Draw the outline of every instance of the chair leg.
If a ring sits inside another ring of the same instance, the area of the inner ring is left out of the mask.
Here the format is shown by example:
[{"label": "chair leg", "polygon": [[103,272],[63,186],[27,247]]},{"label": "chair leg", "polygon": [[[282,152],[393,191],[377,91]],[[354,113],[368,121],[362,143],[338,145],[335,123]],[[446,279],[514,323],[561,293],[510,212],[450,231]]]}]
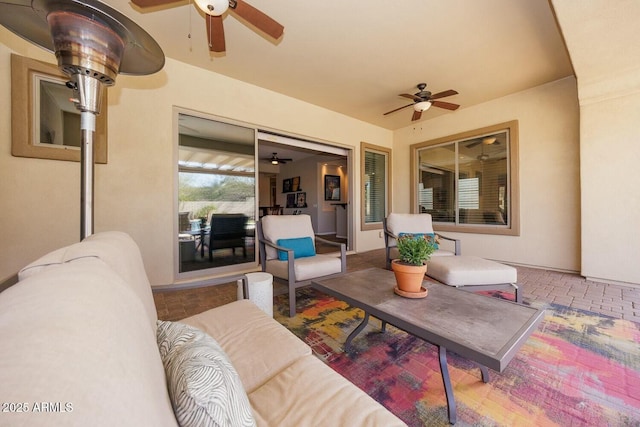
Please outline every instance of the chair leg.
[{"label": "chair leg", "polygon": [[296,314],[296,291],[295,287],[293,283],[289,283],[289,317],[294,317]]}]

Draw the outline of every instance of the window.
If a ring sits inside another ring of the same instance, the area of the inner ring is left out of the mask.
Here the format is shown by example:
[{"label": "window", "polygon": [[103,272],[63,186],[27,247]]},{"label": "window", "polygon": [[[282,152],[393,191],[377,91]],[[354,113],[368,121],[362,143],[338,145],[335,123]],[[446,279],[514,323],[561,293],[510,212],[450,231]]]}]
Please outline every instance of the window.
[{"label": "window", "polygon": [[361,208],[361,230],[382,229],[382,221],[387,215],[391,202],[391,150],[387,148],[364,143],[361,143],[361,176],[362,182],[361,199],[362,203]]},{"label": "window", "polygon": [[411,146],[412,166],[412,212],[417,213],[430,213],[438,230],[492,234],[519,235],[518,154],[517,120]]}]

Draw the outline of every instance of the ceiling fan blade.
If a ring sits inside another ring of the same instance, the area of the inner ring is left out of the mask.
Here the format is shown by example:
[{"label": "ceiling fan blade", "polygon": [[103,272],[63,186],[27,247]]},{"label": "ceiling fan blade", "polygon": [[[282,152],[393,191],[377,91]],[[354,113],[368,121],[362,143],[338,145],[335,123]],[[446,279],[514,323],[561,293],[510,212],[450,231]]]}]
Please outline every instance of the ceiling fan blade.
[{"label": "ceiling fan blade", "polygon": [[457,104],[449,103],[441,101],[431,101],[432,105],[437,107],[446,109],[451,110],[455,110],[461,107]]},{"label": "ceiling fan blade", "polygon": [[257,9],[241,0],[235,0],[235,7],[232,6],[232,10],[238,15],[262,31],[275,39],[277,39],[281,37],[285,28],[276,21]]},{"label": "ceiling fan blade", "polygon": [[472,148],[480,144],[482,142],[480,141],[475,141],[471,143],[470,142],[467,146],[466,144],[466,148]]},{"label": "ceiling fan blade", "polygon": [[411,99],[417,102],[419,102],[423,101],[423,99],[415,95],[404,93],[406,94],[399,94],[399,96]]},{"label": "ceiling fan blade", "polygon": [[216,16],[206,15],[207,39],[209,46],[209,50],[215,52],[223,52],[226,50],[224,30],[222,16]]},{"label": "ceiling fan blade", "polygon": [[420,111],[415,111],[415,109],[411,120],[414,121],[419,120],[421,117],[422,112]]},{"label": "ceiling fan blade", "polygon": [[414,105],[413,103],[395,109],[387,112],[382,115],[387,115],[400,110],[408,107]]},{"label": "ceiling fan blade", "polygon": [[135,3],[135,5],[143,8],[148,7],[158,6],[173,3],[175,3],[179,0],[131,0],[134,5]]},{"label": "ceiling fan blade", "polygon": [[445,97],[456,95],[458,94],[458,92],[454,90],[449,90],[441,92],[431,95],[430,99],[439,99]]}]

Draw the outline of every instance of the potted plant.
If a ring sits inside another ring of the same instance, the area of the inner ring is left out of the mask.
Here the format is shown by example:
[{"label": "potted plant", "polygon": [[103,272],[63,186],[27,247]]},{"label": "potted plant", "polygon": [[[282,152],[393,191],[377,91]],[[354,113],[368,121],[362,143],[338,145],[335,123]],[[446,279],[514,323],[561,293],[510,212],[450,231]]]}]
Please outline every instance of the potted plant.
[{"label": "potted plant", "polygon": [[395,275],[398,288],[401,291],[411,293],[417,293],[421,292],[422,283],[427,270],[427,262],[436,249],[436,242],[434,236],[423,234],[404,234],[396,239],[400,258],[392,261],[392,269]]}]

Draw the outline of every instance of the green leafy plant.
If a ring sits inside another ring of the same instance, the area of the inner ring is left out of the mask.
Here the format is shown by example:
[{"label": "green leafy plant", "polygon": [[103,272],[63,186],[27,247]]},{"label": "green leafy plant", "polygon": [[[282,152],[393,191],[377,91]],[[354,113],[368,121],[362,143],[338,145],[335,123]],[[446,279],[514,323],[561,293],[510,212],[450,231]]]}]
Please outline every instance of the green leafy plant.
[{"label": "green leafy plant", "polygon": [[420,235],[406,234],[397,238],[397,245],[400,255],[400,261],[403,263],[413,265],[420,266],[430,259],[430,257],[436,249],[436,243],[433,237],[428,235]]},{"label": "green leafy plant", "polygon": [[204,218],[205,222],[209,215],[209,213],[216,210],[216,207],[213,205],[206,205],[197,210],[193,215],[194,218]]}]

